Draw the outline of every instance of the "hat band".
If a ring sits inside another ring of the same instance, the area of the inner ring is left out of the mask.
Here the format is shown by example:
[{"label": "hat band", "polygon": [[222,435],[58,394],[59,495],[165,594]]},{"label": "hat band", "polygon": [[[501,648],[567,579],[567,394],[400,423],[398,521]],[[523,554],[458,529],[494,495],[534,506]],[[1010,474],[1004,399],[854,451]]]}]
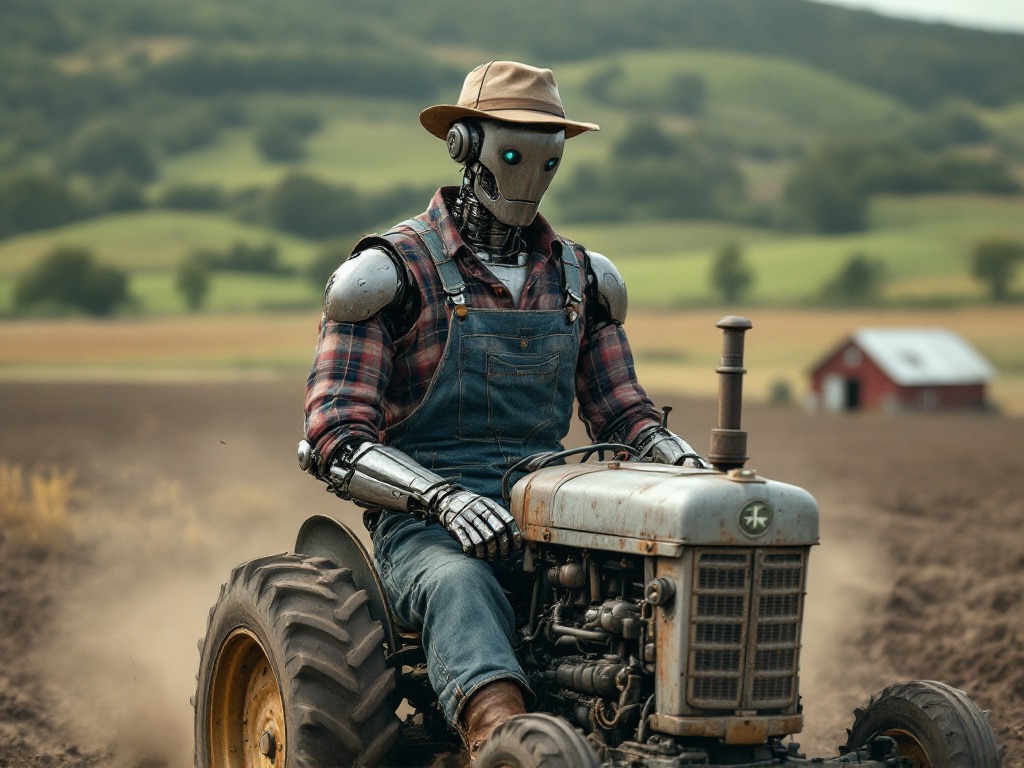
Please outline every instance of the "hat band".
[{"label": "hat band", "polygon": [[484,111],[494,111],[522,109],[544,113],[564,119],[565,115],[561,107],[548,101],[525,98],[512,99],[508,98],[479,99],[474,108]]}]

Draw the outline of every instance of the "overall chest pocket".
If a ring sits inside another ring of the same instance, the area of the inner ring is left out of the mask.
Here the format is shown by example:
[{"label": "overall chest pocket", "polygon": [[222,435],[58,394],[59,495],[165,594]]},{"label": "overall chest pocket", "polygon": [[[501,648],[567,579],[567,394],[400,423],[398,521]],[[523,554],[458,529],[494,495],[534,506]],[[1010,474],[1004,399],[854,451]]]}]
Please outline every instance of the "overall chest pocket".
[{"label": "overall chest pocket", "polygon": [[488,353],[486,367],[488,426],[495,436],[503,439],[526,440],[533,432],[550,424],[553,418],[552,410],[557,389],[557,379],[559,368],[559,357],[558,353],[540,354]]},{"label": "overall chest pocket", "polygon": [[483,439],[524,440],[553,421],[553,407],[558,388],[559,355],[556,351],[530,354],[499,351],[485,351],[478,363],[478,374],[464,377],[462,383],[464,407],[472,402],[475,407],[461,409],[460,436],[464,439]]}]

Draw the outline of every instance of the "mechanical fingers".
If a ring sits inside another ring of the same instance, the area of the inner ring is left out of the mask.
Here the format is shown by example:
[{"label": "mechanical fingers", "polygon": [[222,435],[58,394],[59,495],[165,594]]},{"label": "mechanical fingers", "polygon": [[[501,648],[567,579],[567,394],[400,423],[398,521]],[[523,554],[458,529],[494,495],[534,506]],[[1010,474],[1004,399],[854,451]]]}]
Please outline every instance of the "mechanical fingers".
[{"label": "mechanical fingers", "polygon": [[513,548],[518,549],[522,548],[522,537],[511,514],[499,504],[485,497],[461,489],[445,496],[439,503],[441,523],[452,533],[462,546],[466,555],[489,560],[508,557]]},{"label": "mechanical fingers", "polygon": [[697,454],[687,442],[677,435],[662,427],[655,427],[640,433],[634,441],[634,445],[640,452],[642,458],[658,463],[678,465],[699,468],[709,468],[707,462]]}]

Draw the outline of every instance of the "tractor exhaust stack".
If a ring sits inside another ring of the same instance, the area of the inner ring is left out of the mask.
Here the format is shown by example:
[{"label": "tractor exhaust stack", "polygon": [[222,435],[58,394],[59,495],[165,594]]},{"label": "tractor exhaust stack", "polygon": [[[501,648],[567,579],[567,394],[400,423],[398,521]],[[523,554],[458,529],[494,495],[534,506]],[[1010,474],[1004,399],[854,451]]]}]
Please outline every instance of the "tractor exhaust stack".
[{"label": "tractor exhaust stack", "polygon": [[742,405],[742,378],[746,372],[743,363],[745,332],[753,327],[751,321],[743,317],[726,316],[715,325],[723,330],[723,344],[720,365],[716,370],[719,375],[718,426],[712,430],[710,444],[709,460],[715,468],[720,471],[742,468],[747,460],[747,433],[740,428]]}]

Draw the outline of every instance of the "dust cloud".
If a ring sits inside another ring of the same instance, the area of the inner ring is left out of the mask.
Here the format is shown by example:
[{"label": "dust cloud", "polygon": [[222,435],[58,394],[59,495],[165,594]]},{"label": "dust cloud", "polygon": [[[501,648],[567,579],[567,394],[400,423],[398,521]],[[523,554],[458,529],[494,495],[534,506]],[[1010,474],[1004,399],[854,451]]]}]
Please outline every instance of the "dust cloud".
[{"label": "dust cloud", "polygon": [[846,730],[853,722],[852,710],[863,703],[869,693],[878,691],[896,680],[896,673],[884,658],[867,658],[863,638],[880,625],[880,611],[891,588],[888,557],[872,525],[870,513],[843,500],[820,494],[818,499],[821,509],[821,544],[811,551],[801,661],[800,693],[805,712],[805,732],[795,737],[807,756],[836,756],[838,745],[846,743]]},{"label": "dust cloud", "polygon": [[146,387],[80,388],[66,421],[70,435],[53,449],[55,464],[77,466],[79,499],[71,530],[72,543],[52,567],[55,583],[44,627],[25,663],[44,681],[52,699],[49,716],[59,723],[76,749],[116,768],[174,768],[193,764],[193,695],[199,659],[197,644],[220,587],[236,564],[263,555],[291,550],[301,521],[313,513],[330,513],[353,522],[355,509],[324,492],[320,484],[299,471],[293,449],[301,435],[301,390],[274,387],[269,400],[293,404],[294,410],[263,402],[232,387]]}]

